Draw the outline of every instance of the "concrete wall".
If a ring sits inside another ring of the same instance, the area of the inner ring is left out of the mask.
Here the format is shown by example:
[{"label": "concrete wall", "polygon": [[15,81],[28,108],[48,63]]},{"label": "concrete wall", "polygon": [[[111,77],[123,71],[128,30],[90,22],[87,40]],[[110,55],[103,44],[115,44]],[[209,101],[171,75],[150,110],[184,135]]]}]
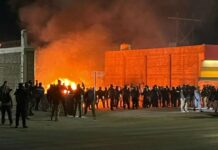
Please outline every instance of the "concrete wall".
[{"label": "concrete wall", "polygon": [[26,32],[24,29],[21,33],[21,43],[19,47],[0,48],[0,84],[2,84],[5,80],[8,81],[9,85],[12,89],[15,89],[16,88],[18,83],[23,82],[30,80],[34,81],[34,55],[34,48],[28,47],[26,38]]}]

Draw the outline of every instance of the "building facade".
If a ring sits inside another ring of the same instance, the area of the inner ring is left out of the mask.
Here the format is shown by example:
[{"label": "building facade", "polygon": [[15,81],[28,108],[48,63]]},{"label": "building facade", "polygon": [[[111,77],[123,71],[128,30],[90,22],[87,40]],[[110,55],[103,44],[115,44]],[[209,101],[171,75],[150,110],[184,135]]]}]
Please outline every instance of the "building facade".
[{"label": "building facade", "polygon": [[21,40],[19,41],[2,43],[0,49],[0,83],[3,83],[4,81],[8,81],[9,86],[13,89],[15,89],[16,88],[18,83],[23,82],[30,80],[34,81],[34,48],[29,47],[27,43],[27,35],[26,30],[22,30],[21,33]]},{"label": "building facade", "polygon": [[210,82],[208,81],[217,82],[218,80],[218,64],[214,66],[204,66],[205,62],[211,61],[216,62],[218,59],[218,46],[212,45],[198,45],[194,46],[189,46],[166,48],[147,49],[133,50],[127,50],[107,51],[105,54],[105,84],[107,85],[112,84],[116,85],[135,84],[143,84],[151,86],[155,85],[166,86],[175,86],[184,84],[197,85],[201,82]]}]

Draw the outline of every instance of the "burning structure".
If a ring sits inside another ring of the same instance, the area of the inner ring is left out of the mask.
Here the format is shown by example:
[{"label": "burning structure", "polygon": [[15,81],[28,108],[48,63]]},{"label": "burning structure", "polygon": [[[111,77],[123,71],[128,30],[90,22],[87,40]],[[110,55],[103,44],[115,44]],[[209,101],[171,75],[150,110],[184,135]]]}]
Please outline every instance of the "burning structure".
[{"label": "burning structure", "polygon": [[175,86],[179,85],[186,84],[196,85],[204,83],[214,84],[218,85],[218,46],[214,45],[199,45],[195,46],[190,46],[167,48],[147,49],[133,50],[129,50],[109,51],[105,53],[105,84],[109,84],[112,83],[116,85],[133,84],[139,84],[143,83],[147,85],[152,86],[156,84],[163,86]]},{"label": "burning structure", "polygon": [[21,82],[25,82],[29,80],[35,81],[34,80],[34,48],[28,46],[27,39],[27,35],[26,30],[22,30],[21,33],[21,41],[16,41],[1,43],[0,46],[0,83],[3,83],[5,80],[8,81],[9,86],[14,89],[20,81]]}]

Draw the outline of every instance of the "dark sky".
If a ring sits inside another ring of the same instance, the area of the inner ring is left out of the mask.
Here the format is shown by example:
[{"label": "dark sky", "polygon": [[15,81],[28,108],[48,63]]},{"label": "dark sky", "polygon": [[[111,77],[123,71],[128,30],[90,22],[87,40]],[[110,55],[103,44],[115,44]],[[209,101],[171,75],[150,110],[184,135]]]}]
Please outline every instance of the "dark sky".
[{"label": "dark sky", "polygon": [[0,0],[0,41],[17,40],[19,39],[20,30],[19,23],[18,15],[14,12],[12,12],[10,7],[7,3],[7,0]]},{"label": "dark sky", "polygon": [[[172,28],[175,28],[175,21],[169,20],[168,17],[172,17],[177,16],[187,18],[192,18],[201,19],[201,22],[192,23],[190,22],[180,22],[179,33],[179,39],[183,39],[185,36],[190,44],[203,44],[201,43],[210,44],[218,44],[218,8],[218,4],[217,0],[147,0],[146,7],[150,7],[152,11],[155,15],[159,15],[158,19],[163,23],[162,29],[169,39],[168,41],[172,41],[172,39],[175,39],[175,30],[172,30]],[[13,8],[9,4],[9,0],[0,0],[0,41],[17,40],[20,38],[20,34],[21,24],[19,20],[18,8]],[[19,4],[19,0],[10,0],[16,2],[16,4]],[[24,0],[20,0],[20,5],[23,5]],[[181,43],[182,46],[188,43]],[[106,1],[105,5],[107,5]],[[112,0],[110,1],[116,1]],[[137,2],[137,0],[134,1]]]}]

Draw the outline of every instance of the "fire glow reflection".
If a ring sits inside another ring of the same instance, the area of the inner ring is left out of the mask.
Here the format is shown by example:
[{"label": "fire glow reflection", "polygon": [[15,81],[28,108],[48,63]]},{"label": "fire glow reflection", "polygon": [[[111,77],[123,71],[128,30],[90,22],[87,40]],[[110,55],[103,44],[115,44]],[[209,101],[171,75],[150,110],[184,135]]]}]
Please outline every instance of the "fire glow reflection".
[{"label": "fire glow reflection", "polygon": [[[70,80],[66,78],[60,78],[56,80],[51,83],[52,84],[58,84],[58,80],[60,80],[63,86],[64,85],[66,88],[70,86],[72,89],[72,90],[76,90],[77,86],[75,82]],[[51,85],[47,85],[47,90],[50,86]],[[65,91],[64,92],[66,95]]]}]

